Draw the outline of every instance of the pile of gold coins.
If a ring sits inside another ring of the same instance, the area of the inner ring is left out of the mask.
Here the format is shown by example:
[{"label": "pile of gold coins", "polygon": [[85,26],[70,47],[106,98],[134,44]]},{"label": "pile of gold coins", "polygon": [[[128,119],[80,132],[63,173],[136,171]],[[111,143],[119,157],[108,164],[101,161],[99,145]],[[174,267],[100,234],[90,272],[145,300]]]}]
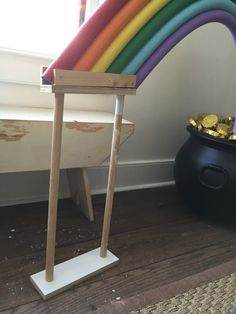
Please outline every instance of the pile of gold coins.
[{"label": "pile of gold coins", "polygon": [[188,121],[191,126],[195,128],[200,132],[201,132],[205,133],[214,137],[227,139],[229,140],[236,141],[236,136],[233,132],[234,122],[235,118],[231,116],[227,117],[222,116],[214,114],[199,114],[196,119],[191,117],[188,118]]}]

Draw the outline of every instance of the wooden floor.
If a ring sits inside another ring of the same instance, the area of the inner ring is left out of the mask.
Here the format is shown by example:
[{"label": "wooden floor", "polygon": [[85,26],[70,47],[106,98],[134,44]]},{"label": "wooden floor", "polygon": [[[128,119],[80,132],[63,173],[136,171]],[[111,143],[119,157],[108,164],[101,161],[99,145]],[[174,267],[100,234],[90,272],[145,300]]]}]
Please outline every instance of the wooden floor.
[{"label": "wooden floor", "polygon": [[[41,300],[38,294],[29,281],[30,275],[44,269],[47,211],[46,201],[41,203],[0,208],[0,311],[7,313],[84,313],[98,308],[106,303],[129,297],[148,290],[183,278],[230,260],[236,257],[236,231],[227,227],[218,226],[202,220],[187,209],[183,204],[174,187],[119,193],[115,195],[111,229],[110,250],[121,259],[119,265],[45,302]],[[95,196],[93,200],[95,211],[95,223],[89,223],[74,206],[70,200],[62,200],[59,205],[56,262],[61,262],[99,246],[104,206],[104,196]]]}]

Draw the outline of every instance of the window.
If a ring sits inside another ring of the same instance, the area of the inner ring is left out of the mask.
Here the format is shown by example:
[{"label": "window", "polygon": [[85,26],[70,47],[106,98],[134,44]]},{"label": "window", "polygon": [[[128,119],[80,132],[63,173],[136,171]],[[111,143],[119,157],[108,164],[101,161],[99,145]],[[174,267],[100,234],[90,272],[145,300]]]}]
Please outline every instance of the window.
[{"label": "window", "polygon": [[[99,0],[14,0],[1,1],[0,8],[0,27],[1,31],[0,42],[0,47],[5,48],[54,56],[58,54],[72,38],[77,31],[81,18],[87,18],[93,9],[99,4]],[[81,8],[81,4],[86,6],[86,12],[83,12],[83,8]]]}]

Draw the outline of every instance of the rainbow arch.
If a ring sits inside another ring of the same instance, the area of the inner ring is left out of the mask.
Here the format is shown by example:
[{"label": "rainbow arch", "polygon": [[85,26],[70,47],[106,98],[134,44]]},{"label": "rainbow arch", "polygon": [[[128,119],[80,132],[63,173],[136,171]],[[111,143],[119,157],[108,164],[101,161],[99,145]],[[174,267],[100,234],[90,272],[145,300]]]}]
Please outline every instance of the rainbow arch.
[{"label": "rainbow arch", "polygon": [[174,46],[194,30],[205,24],[215,22],[225,25],[230,30],[236,44],[236,0],[121,0],[117,1],[111,0],[105,0],[97,9],[87,22],[83,24],[76,35],[69,44],[62,52],[49,66],[43,74],[43,78],[49,82],[53,82],[53,70],[57,69],[130,74],[137,74],[137,88],[142,83],[149,74]]}]

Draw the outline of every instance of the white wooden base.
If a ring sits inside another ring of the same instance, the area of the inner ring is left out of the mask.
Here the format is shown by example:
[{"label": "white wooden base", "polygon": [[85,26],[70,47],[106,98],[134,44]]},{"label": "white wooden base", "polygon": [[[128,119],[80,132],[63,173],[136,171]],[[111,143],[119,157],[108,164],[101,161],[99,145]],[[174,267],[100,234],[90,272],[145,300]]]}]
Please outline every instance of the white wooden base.
[{"label": "white wooden base", "polygon": [[92,276],[109,268],[118,263],[119,259],[109,251],[107,253],[107,257],[104,258],[100,257],[100,247],[91,251],[57,265],[54,268],[54,280],[51,282],[47,282],[45,279],[45,270],[35,274],[30,277],[30,279],[37,291],[39,292],[43,299],[47,299],[69,288],[73,285],[78,283]]}]

